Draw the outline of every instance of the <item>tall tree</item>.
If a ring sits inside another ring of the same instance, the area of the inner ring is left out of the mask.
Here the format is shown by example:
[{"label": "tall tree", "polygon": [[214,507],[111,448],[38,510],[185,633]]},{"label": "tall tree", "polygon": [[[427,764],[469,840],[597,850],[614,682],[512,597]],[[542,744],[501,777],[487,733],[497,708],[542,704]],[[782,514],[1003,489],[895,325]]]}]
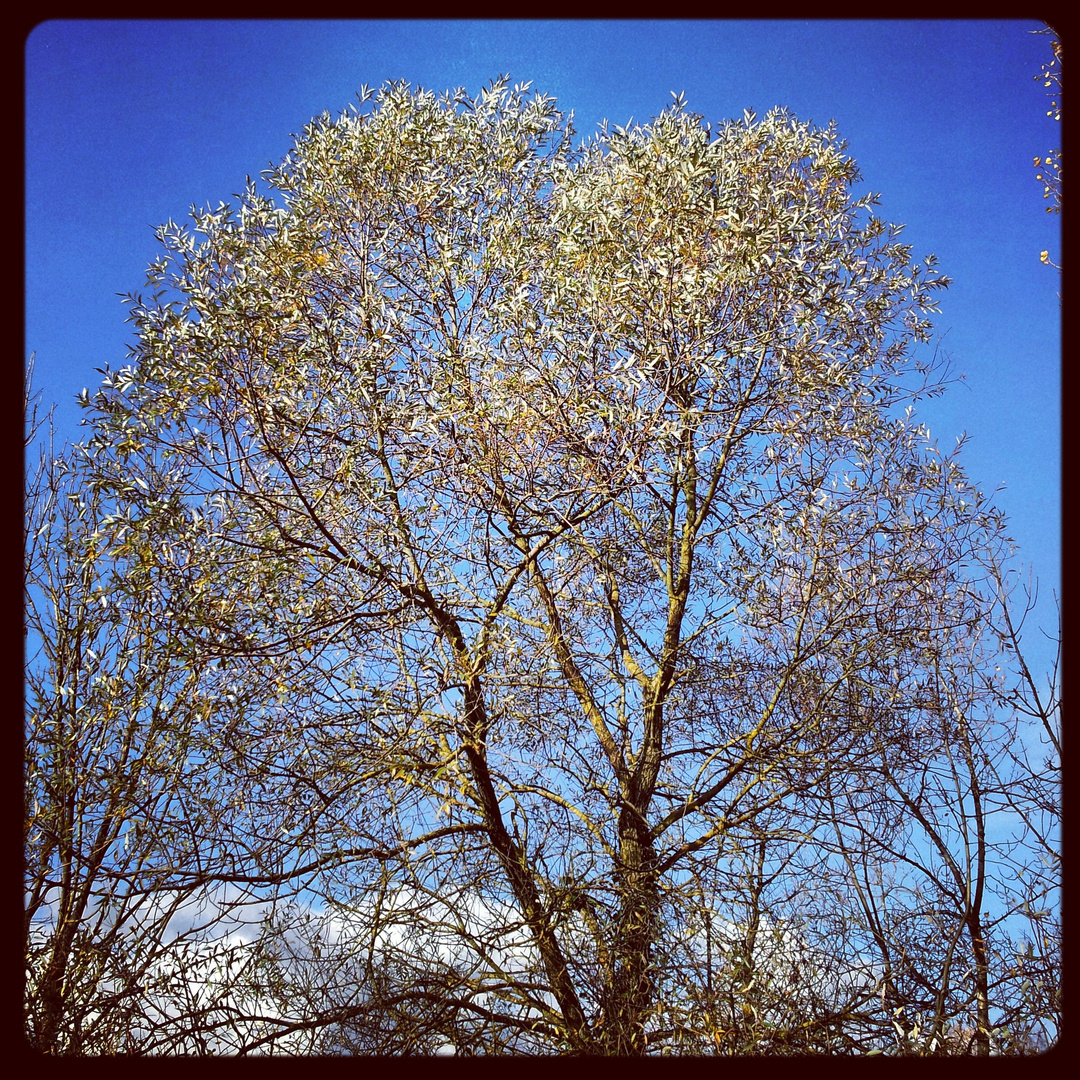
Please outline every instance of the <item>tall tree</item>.
[{"label": "tall tree", "polygon": [[[773,872],[819,832],[826,793],[880,777],[883,750],[957,738],[923,690],[950,677],[943,628],[978,616],[994,599],[968,570],[969,554],[1000,545],[1001,520],[913,416],[919,397],[943,389],[927,318],[946,280],[852,191],[860,176],[833,127],[821,131],[781,110],[710,128],[679,99],[649,125],[607,131],[579,149],[551,99],[499,80],[475,99],[388,85],[340,117],[315,120],[268,179],[272,197],[249,185],[236,206],[193,212],[194,229],[165,225],[147,299],[133,296],[134,360],[86,401],[96,426],[87,450],[95,497],[116,507],[100,527],[107,552],[137,550],[170,609],[178,653],[230,671],[237,707],[212,716],[219,747],[207,768],[240,784],[276,779],[246,818],[231,820],[229,853],[204,858],[196,841],[184,881],[204,889],[239,884],[270,901],[290,889],[303,903],[273,908],[260,939],[261,1047],[289,1033],[322,1031],[328,1048],[431,1049],[443,1038],[473,1048],[632,1054],[677,1047],[867,1048],[839,1031],[878,987],[849,980],[812,1036],[795,1036],[802,1019],[777,1020],[775,989],[744,1034],[729,1038],[701,943],[715,912],[745,903],[746,919],[716,939],[740,994],[749,995],[768,935]],[[364,979],[347,990],[336,974],[347,956]]]}]

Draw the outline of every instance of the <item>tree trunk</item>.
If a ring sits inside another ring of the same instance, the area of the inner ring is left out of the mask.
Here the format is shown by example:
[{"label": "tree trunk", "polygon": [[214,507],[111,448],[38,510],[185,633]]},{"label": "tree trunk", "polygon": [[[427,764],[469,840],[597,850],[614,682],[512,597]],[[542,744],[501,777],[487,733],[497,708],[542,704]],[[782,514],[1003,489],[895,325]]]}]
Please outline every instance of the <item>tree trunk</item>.
[{"label": "tree trunk", "polygon": [[603,1053],[610,1055],[643,1055],[647,1048],[646,1020],[654,1002],[655,988],[652,964],[652,952],[657,930],[659,909],[655,849],[643,816],[634,806],[624,805],[619,818],[620,860],[618,879],[622,896],[616,927],[616,937],[611,950],[614,962],[613,977],[604,1001],[602,1025],[599,1034]]}]

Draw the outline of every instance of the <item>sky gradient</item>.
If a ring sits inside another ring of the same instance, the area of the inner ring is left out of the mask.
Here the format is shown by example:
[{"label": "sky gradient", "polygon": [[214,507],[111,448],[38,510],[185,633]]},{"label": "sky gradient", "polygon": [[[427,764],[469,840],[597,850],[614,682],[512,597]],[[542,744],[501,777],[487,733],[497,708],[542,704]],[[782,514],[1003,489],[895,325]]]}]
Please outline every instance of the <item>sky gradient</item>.
[{"label": "sky gradient", "polygon": [[[26,41],[26,354],[36,353],[35,384],[56,410],[61,441],[81,438],[75,396],[101,379],[94,369],[123,366],[132,337],[121,295],[143,288],[146,267],[158,253],[152,229],[168,219],[183,221],[192,207],[234,200],[246,181],[281,159],[311,117],[347,108],[361,86],[402,79],[435,91],[463,85],[473,95],[502,72],[556,98],[584,137],[602,122],[647,121],[670,104],[672,91],[685,91],[689,108],[713,123],[780,105],[823,126],[834,119],[887,221],[902,222],[915,259],[933,252],[953,284],[942,299],[936,332],[962,383],[919,411],[943,449],[965,431],[971,436],[963,457],[969,474],[1007,514],[1021,565],[1031,565],[1041,584],[1038,623],[1053,629],[1052,591],[1060,592],[1060,277],[1038,259],[1044,248],[1060,263],[1060,216],[1046,213],[1032,158],[1061,144],[1060,127],[1047,117],[1048,93],[1033,77],[1050,57],[1050,43],[1034,21],[477,21],[52,21],[36,26]],[[1047,664],[1033,626],[1027,636],[1037,671]]]}]

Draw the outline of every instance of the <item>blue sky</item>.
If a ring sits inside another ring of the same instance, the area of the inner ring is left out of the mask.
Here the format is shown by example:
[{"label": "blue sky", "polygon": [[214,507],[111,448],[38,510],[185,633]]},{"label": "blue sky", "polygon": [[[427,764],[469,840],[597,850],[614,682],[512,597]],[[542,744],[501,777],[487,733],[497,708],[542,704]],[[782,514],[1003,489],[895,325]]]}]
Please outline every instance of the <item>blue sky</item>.
[{"label": "blue sky", "polygon": [[1024,565],[1032,564],[1044,596],[1037,616],[1048,627],[1054,616],[1049,593],[1060,590],[1060,277],[1038,261],[1044,248],[1060,263],[1060,216],[1047,214],[1031,160],[1060,143],[1060,127],[1045,116],[1050,101],[1035,75],[1051,50],[1035,21],[289,21],[53,21],[36,26],[26,41],[26,354],[36,352],[36,384],[56,407],[61,438],[80,438],[75,394],[99,381],[94,368],[123,365],[131,335],[119,295],[142,288],[146,266],[157,254],[152,228],[167,219],[184,220],[191,206],[226,201],[290,149],[292,135],[325,109],[336,115],[353,100],[360,85],[400,79],[438,91],[461,85],[474,93],[502,72],[556,97],[584,137],[602,121],[649,120],[683,90],[691,109],[713,122],[780,105],[821,125],[834,118],[870,190],[882,193],[881,216],[904,224],[916,258],[934,252],[953,281],[936,326],[963,384],[920,411],[943,448],[968,431],[967,471],[1005,510]]}]

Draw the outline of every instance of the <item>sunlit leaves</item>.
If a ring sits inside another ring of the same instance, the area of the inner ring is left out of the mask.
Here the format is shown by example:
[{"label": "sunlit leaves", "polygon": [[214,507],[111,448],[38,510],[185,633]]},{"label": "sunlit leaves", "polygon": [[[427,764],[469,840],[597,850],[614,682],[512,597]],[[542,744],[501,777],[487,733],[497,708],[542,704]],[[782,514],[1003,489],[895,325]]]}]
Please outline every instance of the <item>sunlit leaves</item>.
[{"label": "sunlit leaves", "polygon": [[[941,363],[926,350],[943,275],[878,217],[835,127],[819,129],[781,110],[709,127],[678,98],[650,124],[606,128],[580,146],[551,99],[501,79],[473,98],[388,84],[345,113],[308,124],[283,162],[227,204],[192,212],[192,226],[164,225],[146,297],[132,297],[133,359],[84,401],[94,424],[84,451],[96,506],[94,556],[124,561],[121,603],[152,595],[168,614],[169,656],[198,677],[198,772],[183,810],[194,832],[228,839],[212,879],[241,880],[272,900],[290,888],[352,910],[375,940],[401,917],[367,912],[369,890],[407,899],[415,926],[455,938],[454,963],[434,954],[369,956],[373,1010],[408,1038],[360,1027],[354,1045],[422,1045],[451,1021],[474,1045],[638,1054],[656,1046],[755,1046],[779,1000],[772,985],[751,993],[752,934],[743,926],[727,973],[732,1011],[722,1027],[694,982],[709,977],[699,937],[715,906],[758,897],[744,856],[815,859],[846,872],[829,830],[859,801],[880,761],[906,778],[949,752],[956,725],[942,722],[942,670],[971,673],[997,595],[980,569],[1002,559],[1000,519],[914,416],[914,403],[943,389]],[[278,1000],[310,1016],[300,973],[327,965],[273,967],[295,942],[273,917],[266,920],[261,969]],[[845,1018],[800,1037],[799,1047],[868,1046],[872,1006],[863,990],[834,991]],[[450,893],[481,897],[492,924],[481,929],[439,906]],[[903,803],[871,804],[887,843],[904,834]],[[441,995],[432,1011],[415,995],[430,979]],[[515,942],[518,968],[497,960]],[[666,929],[695,926],[689,943]]]},{"label": "sunlit leaves", "polygon": [[[1061,119],[1063,80],[1063,46],[1050,26],[1031,32],[1050,36],[1052,57],[1033,78],[1043,85],[1051,99],[1046,115],[1058,123]],[[1046,213],[1060,213],[1062,194],[1062,151],[1060,147],[1034,157],[1033,163],[1036,170],[1036,178],[1042,186],[1044,199],[1050,201],[1050,205],[1046,206]],[[1061,270],[1061,264],[1051,259],[1049,251],[1040,252],[1040,261],[1045,265],[1050,265]]]}]

